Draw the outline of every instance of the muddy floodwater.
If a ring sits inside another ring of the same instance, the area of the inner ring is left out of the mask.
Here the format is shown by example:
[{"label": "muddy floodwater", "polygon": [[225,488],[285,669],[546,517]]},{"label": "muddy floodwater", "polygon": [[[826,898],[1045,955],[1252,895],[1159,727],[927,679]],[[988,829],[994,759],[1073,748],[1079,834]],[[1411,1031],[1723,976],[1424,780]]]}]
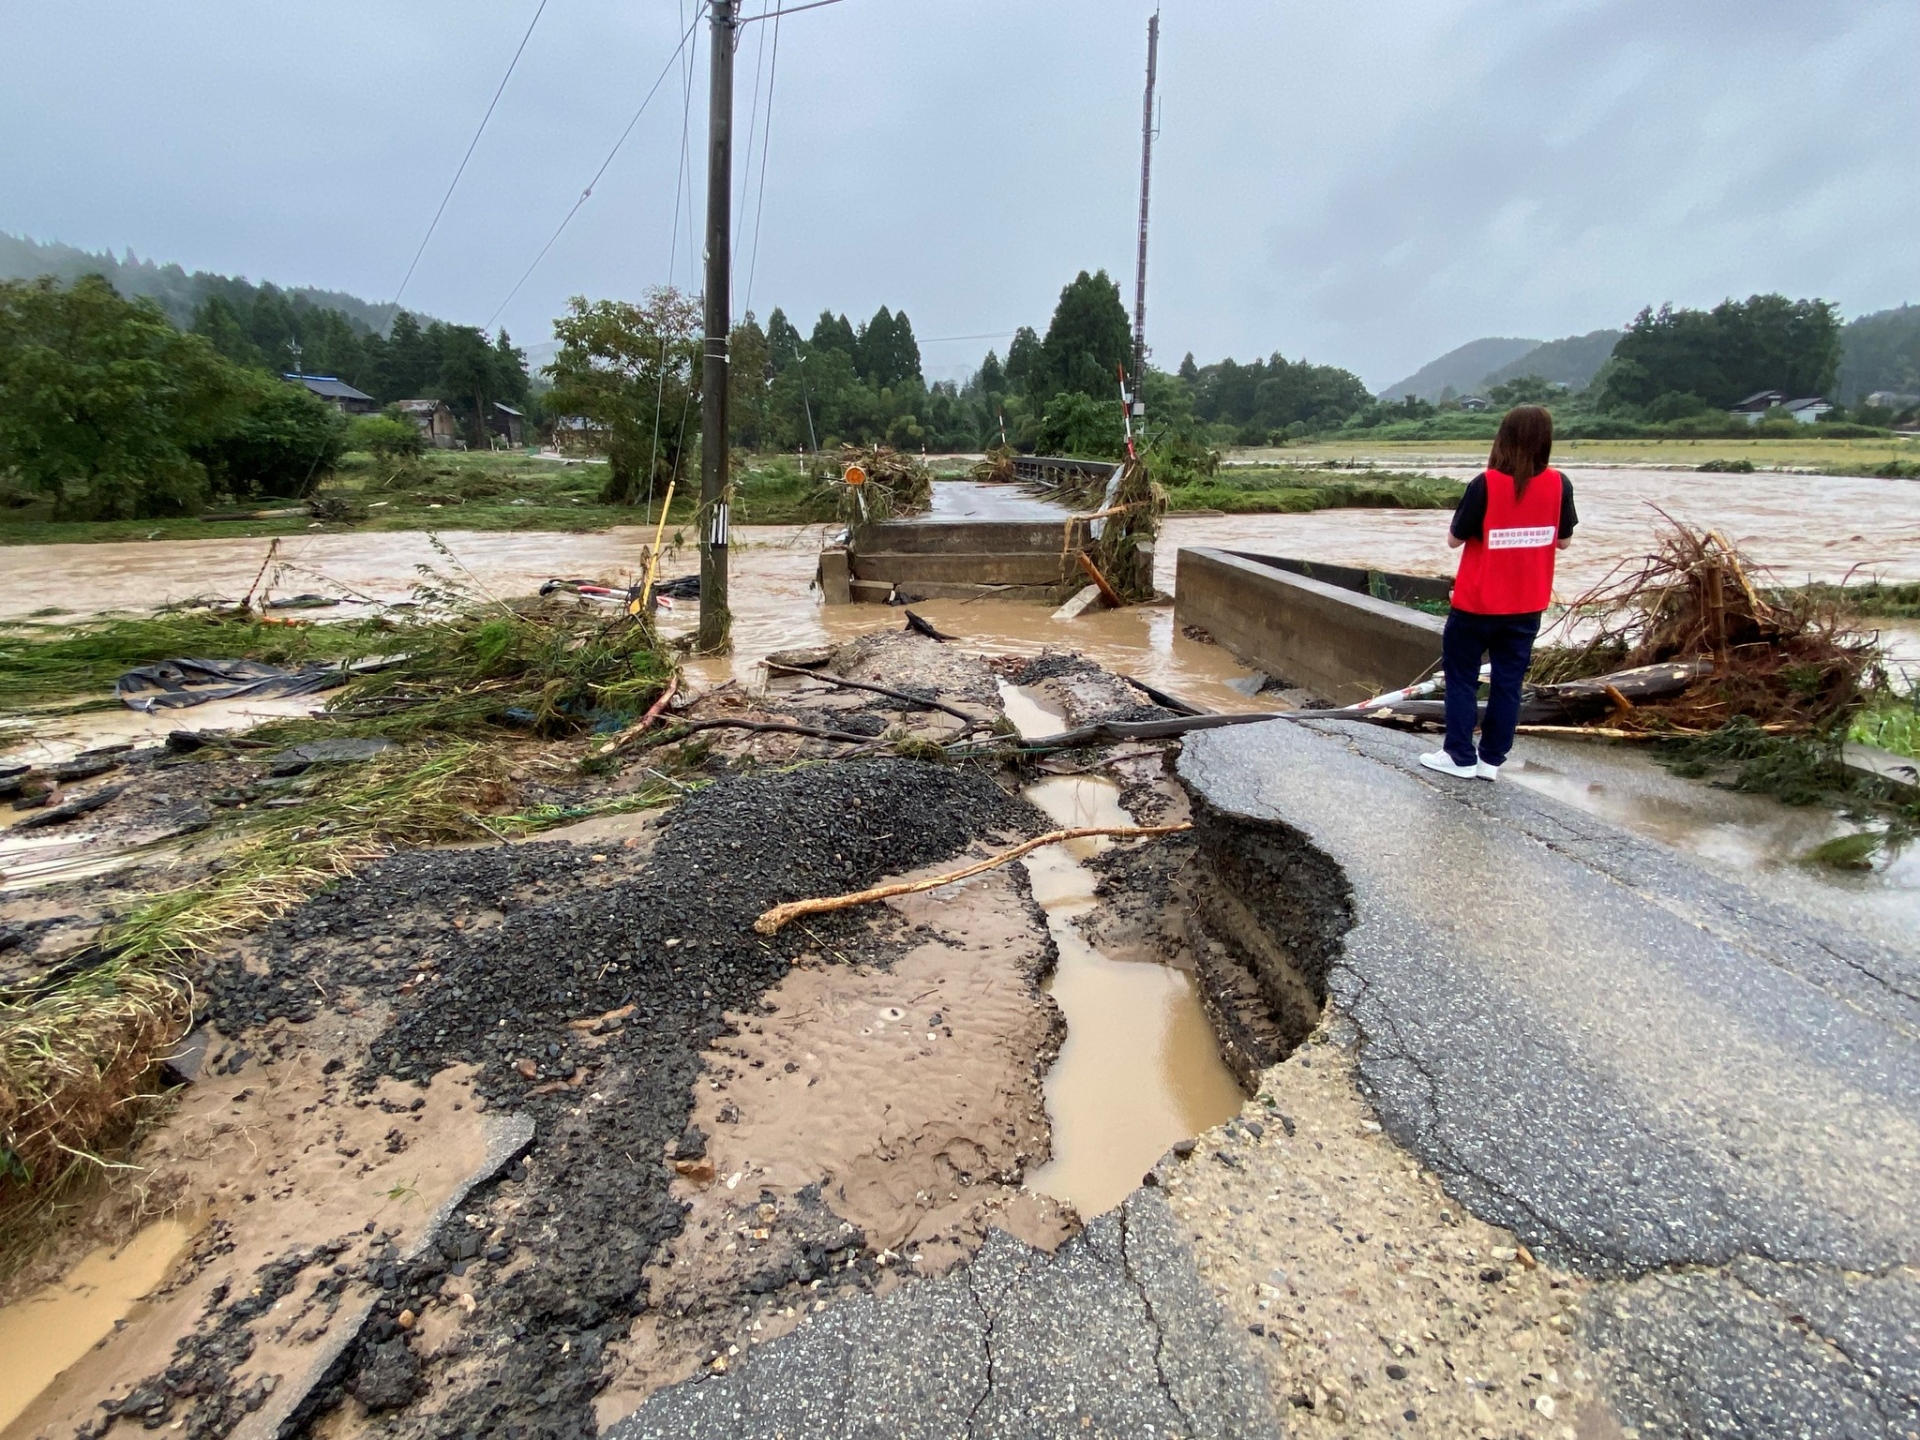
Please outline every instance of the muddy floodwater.
[{"label": "muddy floodwater", "polygon": [[[1090,944],[1076,922],[1095,908],[1095,876],[1085,863],[1111,842],[1091,837],[1046,847],[1023,861],[1059,954],[1056,970],[1045,985],[1067,1020],[1067,1037],[1044,1085],[1053,1157],[1026,1177],[1029,1187],[1071,1203],[1087,1219],[1119,1205],[1172,1143],[1217,1125],[1240,1109],[1244,1097],[1221,1058],[1192,976],[1159,963],[1112,959]],[[1063,829],[1133,824],[1111,779],[1090,776],[1057,776],[1038,781],[1022,793]],[[1006,687],[1007,714],[1026,736],[1058,730],[1059,717],[1016,688]]]},{"label": "muddy floodwater", "polygon": [[162,1219],[147,1226],[125,1245],[99,1249],[79,1262],[64,1279],[0,1310],[0,1431],[11,1424],[60,1373],[113,1331],[162,1280],[192,1237],[192,1228],[177,1219]]}]

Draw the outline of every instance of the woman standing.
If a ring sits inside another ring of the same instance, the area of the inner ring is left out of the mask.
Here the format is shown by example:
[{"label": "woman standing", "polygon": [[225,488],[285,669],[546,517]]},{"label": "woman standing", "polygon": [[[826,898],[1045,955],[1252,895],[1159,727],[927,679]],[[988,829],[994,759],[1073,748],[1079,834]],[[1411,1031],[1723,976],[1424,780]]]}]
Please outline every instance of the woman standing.
[{"label": "woman standing", "polygon": [[[1470,482],[1453,516],[1448,544],[1463,549],[1443,638],[1446,732],[1445,749],[1420,756],[1422,765],[1449,776],[1495,780],[1510,751],[1518,718],[1522,688],[1543,613],[1551,599],[1557,550],[1566,548],[1577,521],[1570,481],[1549,466],[1553,436],[1551,415],[1542,407],[1521,405],[1503,418],[1485,471]],[[1475,743],[1479,677],[1483,656],[1491,659],[1491,687],[1477,749]]]}]

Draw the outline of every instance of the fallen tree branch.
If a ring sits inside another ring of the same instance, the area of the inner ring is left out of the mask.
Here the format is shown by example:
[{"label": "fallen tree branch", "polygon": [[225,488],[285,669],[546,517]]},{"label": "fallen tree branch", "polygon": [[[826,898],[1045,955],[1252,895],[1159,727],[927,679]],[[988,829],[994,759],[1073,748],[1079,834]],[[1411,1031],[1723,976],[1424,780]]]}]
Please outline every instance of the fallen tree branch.
[{"label": "fallen tree branch", "polygon": [[913,708],[939,710],[975,728],[982,724],[980,717],[972,715],[936,699],[916,695],[865,682],[855,681],[820,671],[783,664],[768,659],[762,662],[771,671],[816,679],[845,688],[869,692],[900,701]]},{"label": "fallen tree branch", "polygon": [[677,691],[680,674],[676,671],[670,678],[667,685],[638,722],[618,733],[597,752],[601,756],[616,753],[625,748],[633,739],[647,730],[658,717]]},{"label": "fallen tree branch", "polygon": [[1116,826],[1071,828],[1049,832],[958,870],[916,881],[891,884],[843,895],[788,902],[764,911],[753,924],[757,933],[772,935],[787,923],[802,916],[837,911],[901,895],[940,888],[1010,862],[1047,845],[1080,838],[1110,837],[1127,839],[1156,837],[1191,830],[1191,821],[1161,826]]}]

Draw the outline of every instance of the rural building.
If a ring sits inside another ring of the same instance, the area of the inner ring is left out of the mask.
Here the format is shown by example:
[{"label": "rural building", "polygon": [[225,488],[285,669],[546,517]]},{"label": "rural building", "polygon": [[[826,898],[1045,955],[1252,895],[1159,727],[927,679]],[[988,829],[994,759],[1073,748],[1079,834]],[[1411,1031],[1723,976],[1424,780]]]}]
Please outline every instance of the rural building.
[{"label": "rural building", "polygon": [[603,453],[607,431],[605,427],[584,416],[561,416],[554,420],[552,430],[554,447],[564,455],[590,456]]},{"label": "rural building", "polygon": [[391,408],[415,424],[430,445],[439,448],[454,448],[459,444],[458,423],[453,413],[443,400],[432,398],[415,398],[395,402]]},{"label": "rural building", "polygon": [[525,428],[525,417],[523,411],[496,401],[489,409],[487,420],[488,433],[496,440],[502,442],[509,448],[519,448],[524,444]]},{"label": "rural building", "polygon": [[336,377],[287,373],[282,378],[300,385],[345,414],[372,414],[380,408],[372,397]]},{"label": "rural building", "polygon": [[1815,423],[1833,410],[1833,405],[1822,397],[1805,397],[1785,402],[1780,408],[1783,413],[1789,415],[1798,423],[1807,424]]},{"label": "rural building", "polygon": [[1486,398],[1475,395],[1461,396],[1457,403],[1460,409],[1469,412],[1484,412],[1490,409],[1490,403]]},{"label": "rural building", "polygon": [[1920,407],[1920,395],[1901,392],[1883,390],[1870,393],[1864,399],[1865,405],[1897,412]]},{"label": "rural building", "polygon": [[1757,392],[1731,407],[1729,413],[1734,416],[1745,419],[1749,424],[1755,423],[1770,411],[1786,402],[1787,397],[1783,392],[1771,389]]}]

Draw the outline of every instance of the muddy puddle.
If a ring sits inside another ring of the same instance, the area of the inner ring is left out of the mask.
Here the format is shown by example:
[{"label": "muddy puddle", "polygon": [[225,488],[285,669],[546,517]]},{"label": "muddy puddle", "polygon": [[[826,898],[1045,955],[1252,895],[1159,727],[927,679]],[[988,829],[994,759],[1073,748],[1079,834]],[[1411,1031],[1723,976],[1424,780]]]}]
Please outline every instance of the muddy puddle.
[{"label": "muddy puddle", "polygon": [[[1077,922],[1095,909],[1095,876],[1085,863],[1112,842],[1091,837],[1046,847],[1022,861],[1059,953],[1056,970],[1044,985],[1064,1015],[1068,1033],[1043,1087],[1051,1129],[1052,1158],[1027,1176],[1028,1187],[1071,1203],[1088,1219],[1119,1204],[1172,1143],[1214,1126],[1238,1111],[1244,1098],[1222,1059],[1192,975],[1148,960],[1115,960],[1090,943]],[[1026,788],[1022,794],[1064,829],[1133,824],[1114,782],[1101,776],[1050,776]],[[1058,731],[1063,719],[1030,692],[1003,686],[1009,716],[1025,736]]]},{"label": "muddy puddle", "polygon": [[163,1219],[148,1225],[124,1245],[101,1248],[86,1256],[60,1281],[0,1310],[0,1430],[4,1430],[63,1372],[128,1320],[144,1298],[158,1288],[193,1237],[193,1228],[177,1219]]}]

